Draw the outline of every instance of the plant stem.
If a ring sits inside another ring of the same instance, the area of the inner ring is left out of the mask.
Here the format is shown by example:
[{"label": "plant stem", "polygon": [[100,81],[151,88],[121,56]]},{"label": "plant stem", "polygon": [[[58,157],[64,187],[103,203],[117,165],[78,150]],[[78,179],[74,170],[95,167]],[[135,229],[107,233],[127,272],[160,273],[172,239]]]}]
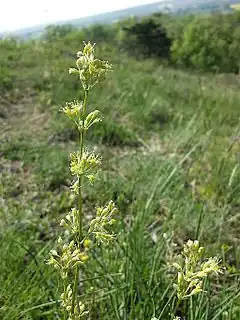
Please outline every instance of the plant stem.
[{"label": "plant stem", "polygon": [[[179,305],[180,307],[181,300],[177,299],[177,303],[176,303],[173,313],[172,314],[174,318],[176,316],[176,312],[177,312]],[[176,299],[175,299],[174,304],[176,300]]]},{"label": "plant stem", "polygon": [[[66,279],[64,279],[64,294],[66,297],[66,291],[67,287],[66,283]],[[68,319],[67,318],[67,313],[65,308],[64,310],[64,320]]]},{"label": "plant stem", "polygon": [[78,280],[79,270],[79,266],[77,266],[75,270],[74,284],[73,288],[72,301],[72,309],[71,311],[73,315],[74,312],[75,304],[76,296],[77,288]]},{"label": "plant stem", "polygon": [[[83,223],[83,219],[82,200],[82,191],[81,187],[82,181],[82,176],[79,176],[78,179],[78,192],[79,190],[78,198],[78,202],[79,220],[79,243],[80,243],[83,237],[83,232],[82,227]],[[80,132],[80,138],[79,136],[80,144],[80,161],[81,161],[83,153],[84,139],[84,125],[86,114],[86,110],[88,95],[88,90],[85,90],[84,93],[83,112],[83,120],[82,129]]]},{"label": "plant stem", "polygon": [[[82,238],[83,240],[83,220],[82,191],[82,187],[81,189],[82,183],[82,176],[78,176],[78,210],[79,214],[78,221],[79,226],[78,227],[78,236],[79,234],[78,245],[79,249],[80,249]],[[84,133],[85,133],[84,129],[84,125],[86,114],[86,110],[88,95],[88,90],[85,90],[84,92],[83,113],[83,117],[82,130],[79,131],[79,135],[80,153],[80,161],[82,160],[84,143]],[[75,270],[74,285],[73,285],[72,306],[72,314],[74,311],[77,292],[77,288],[79,271],[79,267],[77,266]]]}]

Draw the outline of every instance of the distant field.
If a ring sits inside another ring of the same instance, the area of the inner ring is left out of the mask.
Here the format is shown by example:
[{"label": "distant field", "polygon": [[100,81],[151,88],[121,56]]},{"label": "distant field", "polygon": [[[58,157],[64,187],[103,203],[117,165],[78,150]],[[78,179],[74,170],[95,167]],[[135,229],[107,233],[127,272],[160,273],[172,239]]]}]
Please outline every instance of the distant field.
[{"label": "distant field", "polygon": [[236,4],[234,4],[230,6],[232,9],[236,10],[240,10],[240,3]]}]

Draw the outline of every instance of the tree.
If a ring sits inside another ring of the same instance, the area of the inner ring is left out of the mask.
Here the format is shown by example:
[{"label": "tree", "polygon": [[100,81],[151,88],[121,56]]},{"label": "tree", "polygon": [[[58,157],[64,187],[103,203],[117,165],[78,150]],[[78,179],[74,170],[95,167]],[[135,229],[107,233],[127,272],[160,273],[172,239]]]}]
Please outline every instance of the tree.
[{"label": "tree", "polygon": [[197,16],[185,27],[182,36],[174,40],[171,50],[172,52],[172,57],[173,61],[179,64],[204,70],[208,70],[220,72],[238,72],[240,65],[240,58],[239,54],[240,50],[240,14],[223,14],[217,13],[211,15]]},{"label": "tree", "polygon": [[52,41],[63,38],[65,36],[75,30],[74,26],[73,26],[70,24],[65,24],[63,25],[50,25],[45,28],[45,31],[44,38],[49,41]]},{"label": "tree", "polygon": [[124,45],[128,52],[137,56],[143,56],[144,58],[155,57],[162,57],[167,58],[169,55],[171,45],[171,41],[167,34],[165,29],[160,22],[153,18],[147,18],[149,19],[144,19],[129,26],[123,28],[124,32],[125,30]]}]

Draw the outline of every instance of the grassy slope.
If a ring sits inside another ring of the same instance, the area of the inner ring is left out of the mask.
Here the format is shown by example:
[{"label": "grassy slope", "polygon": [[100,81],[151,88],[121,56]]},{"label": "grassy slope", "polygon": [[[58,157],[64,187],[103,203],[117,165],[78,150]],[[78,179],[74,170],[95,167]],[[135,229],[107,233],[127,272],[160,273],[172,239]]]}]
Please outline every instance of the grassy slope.
[{"label": "grassy slope", "polygon": [[[114,63],[115,69],[106,82],[94,91],[90,98],[93,108],[97,107],[105,116],[104,122],[89,135],[89,144],[103,154],[103,168],[94,192],[87,190],[85,196],[86,217],[90,218],[96,204],[102,204],[110,198],[115,200],[119,208],[117,230],[119,234],[117,242],[103,253],[98,247],[85,274],[86,287],[95,286],[95,302],[91,300],[93,319],[150,319],[155,312],[157,316],[163,311],[161,319],[168,319],[168,307],[163,309],[172,293],[172,273],[165,270],[173,256],[188,238],[199,239],[206,247],[206,255],[220,255],[227,270],[219,283],[214,281],[205,302],[201,295],[192,302],[193,311],[189,311],[187,319],[240,319],[238,278],[240,266],[239,235],[239,188],[240,184],[239,153],[239,106],[240,100],[239,79],[234,76],[197,75],[160,66],[156,61],[136,62],[106,47],[100,50],[100,56],[107,58]],[[0,319],[56,319],[57,307],[53,300],[58,298],[57,280],[53,271],[43,263],[59,232],[58,222],[74,203],[68,191],[71,179],[68,169],[68,153],[76,148],[76,136],[70,124],[57,110],[67,100],[79,97],[77,83],[67,73],[67,69],[75,62],[70,53],[77,51],[76,43],[66,39],[54,44],[27,44],[18,48],[4,45],[1,50],[4,71],[1,80],[6,89],[1,96],[0,138],[1,142],[0,165],[1,182],[0,187],[0,248],[1,252],[0,269]],[[224,307],[227,313],[223,316]]]}]

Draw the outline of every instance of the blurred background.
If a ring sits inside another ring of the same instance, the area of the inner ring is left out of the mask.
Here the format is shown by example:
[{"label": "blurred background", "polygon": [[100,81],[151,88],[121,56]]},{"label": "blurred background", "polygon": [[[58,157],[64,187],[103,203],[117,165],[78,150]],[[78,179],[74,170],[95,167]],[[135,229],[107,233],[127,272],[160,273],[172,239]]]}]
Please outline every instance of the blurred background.
[{"label": "blurred background", "polygon": [[[96,43],[96,56],[113,64],[113,72],[90,93],[89,110],[100,109],[104,115],[104,121],[89,132],[87,144],[103,155],[103,166],[94,190],[86,187],[84,197],[86,221],[98,206],[113,198],[119,209],[116,227],[117,241],[109,250],[102,252],[100,248],[95,249],[95,257],[86,271],[86,290],[95,289],[95,300],[91,302],[91,319],[151,319],[152,315],[162,314],[161,319],[169,319],[169,310],[165,305],[172,293],[172,273],[168,267],[187,239],[198,239],[205,247],[207,256],[216,255],[221,259],[225,272],[221,279],[213,281],[206,299],[198,298],[188,307],[184,319],[240,320],[239,278],[240,266],[240,86],[240,1],[203,0],[147,1],[141,0],[115,1],[18,1],[8,0],[1,4],[0,21],[0,294],[0,319],[57,319],[58,280],[54,271],[43,263],[61,231],[58,223],[76,202],[69,190],[71,179],[68,154],[78,147],[77,131],[59,111],[66,101],[83,98],[78,79],[68,75],[68,68],[75,66],[76,52],[82,49],[84,40]],[[106,270],[112,274],[121,274],[121,276],[106,276]]]}]

